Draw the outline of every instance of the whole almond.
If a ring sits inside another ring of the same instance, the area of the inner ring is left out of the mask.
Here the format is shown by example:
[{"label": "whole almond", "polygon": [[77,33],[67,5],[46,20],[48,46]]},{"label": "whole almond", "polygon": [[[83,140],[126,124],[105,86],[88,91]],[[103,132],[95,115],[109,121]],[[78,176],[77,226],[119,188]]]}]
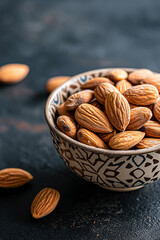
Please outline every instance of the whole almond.
[{"label": "whole almond", "polygon": [[128,125],[130,121],[130,107],[128,102],[124,96],[121,93],[117,92],[111,92],[113,93],[109,93],[106,97],[105,104],[105,110],[108,117],[108,118],[114,127],[120,131],[124,131]]},{"label": "whole almond", "polygon": [[103,142],[108,143],[109,140],[115,135],[116,135],[116,131],[114,128],[113,132],[109,133],[102,133],[98,134],[99,137]]},{"label": "whole almond", "polygon": [[49,78],[46,84],[46,88],[47,92],[51,93],[53,91],[61,85],[70,79],[70,76],[58,76],[50,78]]},{"label": "whole almond", "polygon": [[153,104],[157,101],[159,94],[157,88],[152,85],[146,84],[142,84],[144,85],[139,85],[131,87],[131,88],[126,90],[123,94],[130,104],[140,105],[144,106]]},{"label": "whole almond", "polygon": [[32,217],[37,219],[40,218],[44,217],[52,212],[56,207],[60,199],[60,195],[58,191],[52,188],[45,188],[39,192],[34,199],[31,206],[31,213]]},{"label": "whole almond", "polygon": [[73,119],[67,116],[63,115],[62,115],[58,117],[57,120],[57,127],[64,133],[68,136],[74,139],[76,138],[76,125]]},{"label": "whole almond", "polygon": [[145,133],[146,136],[157,138],[160,138],[160,123],[156,121],[149,121],[143,125],[143,129]]},{"label": "whole almond", "polygon": [[147,122],[151,119],[152,115],[152,113],[150,109],[146,107],[138,107],[136,108],[135,108],[131,110],[130,119],[129,125],[127,126],[127,130],[138,130],[140,128]]},{"label": "whole almond", "polygon": [[103,112],[105,111],[104,105],[103,105],[100,103],[95,99],[94,99],[89,103],[92,105],[98,108]]},{"label": "whole almond", "polygon": [[129,74],[128,79],[133,85],[136,85],[141,83],[144,79],[148,77],[153,76],[153,72],[147,69],[140,69],[136,70]]},{"label": "whole almond", "polygon": [[115,82],[117,82],[123,79],[127,79],[128,75],[128,74],[125,70],[121,69],[115,69],[113,70],[108,72],[107,75],[108,78]]},{"label": "whole almond", "polygon": [[141,81],[140,83],[143,84],[150,84],[154,86],[158,89],[158,90],[160,94],[160,74],[155,74],[142,80]]},{"label": "whole almond", "polygon": [[75,118],[78,123],[82,126],[94,132],[105,133],[109,133],[113,131],[112,125],[110,123],[108,119],[104,113],[101,110],[94,106],[90,104],[81,104],[76,110],[75,114]]},{"label": "whole almond", "polygon": [[6,64],[8,65],[1,66],[0,69],[0,82],[8,84],[16,83],[22,80],[26,77],[29,72],[29,67],[27,65],[23,64]]},{"label": "whole almond", "polygon": [[74,112],[72,111],[68,111],[65,106],[65,102],[63,103],[62,104],[58,106],[57,110],[59,115],[62,116],[60,115],[65,115],[74,119]]},{"label": "whole almond", "polygon": [[105,104],[105,99],[108,93],[113,92],[119,92],[116,87],[115,87],[109,83],[103,83],[99,85],[94,89],[94,94],[96,98],[98,101],[99,102],[102,104]]},{"label": "whole almond", "polygon": [[156,138],[145,138],[141,140],[136,146],[137,148],[142,149],[152,147],[160,144],[160,139]]},{"label": "whole almond", "polygon": [[116,83],[116,87],[119,91],[119,92],[123,94],[126,90],[132,87],[132,84],[126,80],[124,80],[126,79],[122,80]]},{"label": "whole almond", "polygon": [[153,111],[154,115],[159,122],[160,122],[160,99],[157,101],[157,104],[156,102],[153,108]]},{"label": "whole almond", "polygon": [[0,187],[3,188],[13,188],[21,186],[25,184],[33,179],[33,176],[28,172],[24,170],[17,168],[5,168],[7,169],[0,170]]},{"label": "whole almond", "polygon": [[108,149],[107,145],[95,134],[92,132],[86,129],[82,128],[78,131],[77,136],[78,140],[83,143],[87,145],[99,148]]},{"label": "whole almond", "polygon": [[109,83],[113,85],[115,84],[109,79],[104,77],[98,77],[96,78],[92,78],[94,79],[89,80],[82,85],[81,86],[82,89],[93,89],[99,85],[99,84],[104,83]]},{"label": "whole almond", "polygon": [[90,102],[94,95],[94,92],[91,90],[84,90],[79,92],[78,92],[72,95],[66,100],[65,104],[65,108],[68,110],[74,110],[80,105],[83,103],[87,103]]},{"label": "whole almond", "polygon": [[145,134],[145,133],[138,131],[124,131],[126,132],[121,132],[112,137],[109,141],[109,144],[110,148],[117,150],[127,150],[135,146],[136,145],[144,138]]}]

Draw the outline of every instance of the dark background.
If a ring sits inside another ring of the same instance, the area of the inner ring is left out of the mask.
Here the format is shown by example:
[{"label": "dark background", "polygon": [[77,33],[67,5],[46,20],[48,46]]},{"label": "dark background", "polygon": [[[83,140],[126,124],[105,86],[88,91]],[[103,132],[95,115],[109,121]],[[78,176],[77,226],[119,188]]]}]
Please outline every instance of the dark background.
[{"label": "dark background", "polygon": [[[21,239],[52,239],[56,240],[103,239],[110,240],[114,239],[131,240],[135,239],[160,240],[160,181],[152,184],[138,191],[125,193],[118,193],[106,191],[86,182],[70,172],[59,157],[52,144],[44,116],[44,108],[47,97],[45,90],[45,84],[48,78],[57,75],[73,75],[88,70],[106,67],[146,67],[158,72],[160,61],[160,1],[146,0],[122,1],[116,0],[56,0],[0,0],[0,65],[8,63],[24,63],[30,65],[30,73],[24,81],[12,86],[0,86],[0,169],[8,167],[18,167],[27,170],[34,175],[34,180],[27,185],[18,189],[6,190],[0,190],[0,239]],[[58,206],[53,213],[41,220],[33,220],[30,215],[30,205],[35,195],[43,188],[48,186],[55,188],[61,193],[61,199]]]}]

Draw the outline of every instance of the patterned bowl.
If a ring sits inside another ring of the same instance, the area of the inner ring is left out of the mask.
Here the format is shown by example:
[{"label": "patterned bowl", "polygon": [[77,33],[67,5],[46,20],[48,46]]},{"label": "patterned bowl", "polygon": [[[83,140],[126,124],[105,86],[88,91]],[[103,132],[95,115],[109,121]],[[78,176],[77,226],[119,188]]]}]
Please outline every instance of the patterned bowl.
[{"label": "patterned bowl", "polygon": [[[146,149],[118,151],[120,150],[106,150],[88,146],[70,138],[61,132],[56,126],[56,110],[58,106],[66,100],[69,95],[77,92],[80,88],[81,84],[94,77],[105,76],[107,72],[113,69],[109,68],[96,70],[83,73],[75,76],[51,93],[47,101],[45,109],[45,115],[54,145],[67,166],[69,168],[78,175],[88,181],[96,184],[105,189],[116,191],[130,191],[138,189],[149,183],[152,183],[160,178],[160,145]],[[128,73],[136,69],[124,68]]]}]

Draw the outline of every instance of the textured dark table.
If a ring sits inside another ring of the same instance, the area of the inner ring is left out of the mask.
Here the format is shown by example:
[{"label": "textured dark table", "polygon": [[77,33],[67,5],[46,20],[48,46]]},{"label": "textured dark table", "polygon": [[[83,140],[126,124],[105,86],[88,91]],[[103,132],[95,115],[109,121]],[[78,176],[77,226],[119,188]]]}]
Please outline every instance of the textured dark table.
[{"label": "textured dark table", "polygon": [[[151,240],[160,240],[160,181],[150,185],[138,191],[127,193],[116,193],[106,191],[86,182],[70,172],[59,157],[52,145],[44,116],[44,107],[47,97],[44,87],[48,77],[59,75],[72,75],[91,69],[115,66],[134,67],[145,67],[159,72],[160,54],[160,1],[146,0],[123,1],[115,0],[111,1],[101,0],[44,0],[0,0],[0,65],[12,62],[27,63],[31,69],[29,76],[22,83],[12,86],[0,86],[0,169],[8,167],[19,167],[27,170],[33,174],[34,180],[26,186],[13,190],[0,190],[0,239],[30,240],[34,239],[75,240],[85,239],[90,240],[94,239]],[[45,186],[53,187],[59,190],[61,194],[61,200],[55,211],[44,219],[38,220],[32,219],[30,215],[30,205],[34,196]]]}]

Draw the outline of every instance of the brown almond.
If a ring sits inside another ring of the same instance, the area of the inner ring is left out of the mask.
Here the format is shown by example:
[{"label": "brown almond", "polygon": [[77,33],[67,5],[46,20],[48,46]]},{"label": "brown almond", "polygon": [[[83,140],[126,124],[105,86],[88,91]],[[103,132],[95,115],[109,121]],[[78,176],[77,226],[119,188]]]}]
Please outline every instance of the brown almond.
[{"label": "brown almond", "polygon": [[94,89],[94,94],[96,98],[98,101],[99,102],[104,105],[105,103],[105,99],[108,93],[113,92],[119,92],[116,87],[115,87],[109,83],[103,83],[99,85]]},{"label": "brown almond", "polygon": [[148,77],[153,76],[153,72],[147,69],[140,69],[136,70],[129,74],[128,79],[133,85],[136,85],[141,83],[144,79]]},{"label": "brown almond", "polygon": [[153,111],[154,115],[159,122],[160,122],[160,99],[157,101],[157,104],[156,102],[153,108]]},{"label": "brown almond", "polygon": [[155,74],[142,80],[141,81],[140,83],[143,84],[150,84],[154,86],[158,89],[158,90],[160,94],[160,74]]},{"label": "brown almond", "polygon": [[53,91],[61,85],[70,79],[70,76],[58,76],[50,78],[49,78],[46,84],[46,89],[48,93],[51,93]]},{"label": "brown almond", "polygon": [[140,105],[144,106],[153,104],[157,101],[159,94],[157,88],[152,85],[146,84],[142,84],[144,85],[139,85],[131,87],[131,88],[126,90],[123,94],[130,104]]},{"label": "brown almond", "polygon": [[94,92],[91,90],[85,90],[78,92],[72,95],[66,100],[65,105],[66,109],[72,111],[70,110],[75,110],[77,107],[83,103],[87,103],[90,102],[94,95]]},{"label": "brown almond", "polygon": [[99,148],[108,149],[107,145],[95,134],[92,132],[86,129],[82,128],[78,131],[77,136],[78,140],[83,143],[87,145]]},{"label": "brown almond", "polygon": [[116,83],[116,87],[119,91],[119,92],[123,94],[126,90],[132,87],[132,84],[126,80],[124,80],[126,79],[122,80]]},{"label": "brown almond", "polygon": [[136,146],[138,149],[142,149],[152,147],[160,144],[160,139],[156,138],[145,138],[141,140]]},{"label": "brown almond", "polygon": [[98,78],[94,78],[90,80],[89,80],[82,85],[81,84],[81,89],[93,89],[99,85],[99,84],[104,83],[109,83],[113,85],[115,84],[109,79],[104,77],[96,77]]},{"label": "brown almond", "polygon": [[44,217],[52,212],[56,207],[60,199],[60,195],[58,191],[52,188],[44,188],[37,194],[32,203],[31,208],[31,213],[32,217],[38,219]]},{"label": "brown almond", "polygon": [[104,105],[103,105],[100,103],[95,99],[94,99],[89,103],[92,105],[98,108],[103,112],[105,111]]},{"label": "brown almond", "polygon": [[144,138],[145,134],[145,133],[138,131],[124,131],[126,132],[121,132],[112,137],[109,141],[109,144],[110,148],[117,150],[127,150],[135,146],[136,145]]},{"label": "brown almond", "polygon": [[23,80],[28,74],[29,72],[29,66],[28,66],[24,64],[6,64],[8,65],[1,66],[0,69],[0,82],[8,84],[16,83]]},{"label": "brown almond", "polygon": [[114,128],[113,132],[109,133],[102,133],[98,134],[99,137],[103,142],[108,143],[109,140],[115,135],[116,135],[116,131]]},{"label": "brown almond", "polygon": [[143,129],[145,133],[146,136],[157,138],[160,138],[160,123],[156,121],[149,121],[143,125]]},{"label": "brown almond", "polygon": [[138,108],[137,107],[137,105],[129,104],[130,105],[130,109]]},{"label": "brown almond", "polygon": [[59,115],[62,116],[60,115],[65,115],[74,119],[74,112],[72,111],[68,111],[65,106],[65,102],[63,103],[62,104],[58,106],[57,110]]},{"label": "brown almond", "polygon": [[109,93],[106,97],[105,104],[105,110],[108,118],[114,127],[120,131],[124,131],[128,125],[130,121],[130,107],[128,102],[122,94],[118,92],[111,92],[113,93]]},{"label": "brown almond", "polygon": [[127,79],[128,75],[128,74],[125,70],[121,69],[113,69],[113,70],[108,72],[107,75],[108,78],[115,82],[117,82],[124,79]]},{"label": "brown almond", "polygon": [[138,107],[131,110],[130,118],[130,122],[128,126],[127,125],[127,130],[138,130],[140,128],[147,122],[151,119],[152,115],[152,113],[150,109],[146,107]]},{"label": "brown almond", "polygon": [[57,127],[64,133],[68,136],[74,139],[76,138],[76,125],[72,118],[69,117],[64,115],[62,115],[58,117],[57,120]]},{"label": "brown almond", "polygon": [[33,176],[28,172],[24,170],[17,168],[5,168],[7,169],[0,170],[0,187],[3,188],[13,188],[21,186],[25,184],[33,179]]},{"label": "brown almond", "polygon": [[107,117],[101,110],[94,106],[90,104],[81,104],[76,110],[75,114],[75,118],[78,123],[82,126],[94,132],[105,133],[109,133],[113,131],[112,125],[110,123]]}]

